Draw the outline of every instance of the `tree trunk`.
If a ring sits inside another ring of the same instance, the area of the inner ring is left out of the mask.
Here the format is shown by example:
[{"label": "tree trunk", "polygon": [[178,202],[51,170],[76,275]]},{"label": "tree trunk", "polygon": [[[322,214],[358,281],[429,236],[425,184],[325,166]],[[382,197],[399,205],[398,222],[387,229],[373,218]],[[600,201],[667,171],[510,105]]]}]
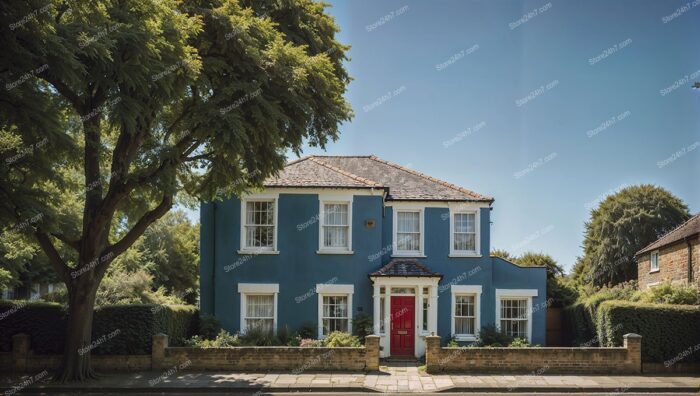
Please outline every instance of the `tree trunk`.
[{"label": "tree trunk", "polygon": [[60,382],[78,381],[97,378],[91,367],[91,351],[93,315],[97,288],[100,280],[95,278],[95,273],[94,269],[77,276],[73,281],[67,284],[69,299],[69,312],[64,352],[61,365],[56,375],[55,379]]}]

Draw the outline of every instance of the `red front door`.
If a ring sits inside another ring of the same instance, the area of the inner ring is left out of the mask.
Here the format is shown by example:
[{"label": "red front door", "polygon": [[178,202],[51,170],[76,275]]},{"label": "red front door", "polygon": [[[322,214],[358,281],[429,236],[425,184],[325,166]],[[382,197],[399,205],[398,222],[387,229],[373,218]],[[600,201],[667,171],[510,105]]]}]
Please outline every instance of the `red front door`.
[{"label": "red front door", "polygon": [[391,296],[391,312],[390,351],[391,356],[414,356],[414,338],[415,326],[414,322],[415,312],[415,301],[413,296]]}]

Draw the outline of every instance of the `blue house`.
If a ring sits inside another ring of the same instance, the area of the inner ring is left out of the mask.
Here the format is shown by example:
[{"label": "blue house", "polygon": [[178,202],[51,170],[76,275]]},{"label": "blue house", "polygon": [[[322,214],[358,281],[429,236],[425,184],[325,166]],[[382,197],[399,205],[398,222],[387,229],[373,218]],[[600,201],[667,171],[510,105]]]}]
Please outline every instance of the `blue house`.
[{"label": "blue house", "polygon": [[354,318],[363,313],[373,318],[374,333],[381,336],[382,356],[421,356],[425,353],[424,337],[432,333],[466,342],[474,341],[483,325],[495,325],[510,335],[524,338],[535,344],[545,344],[546,270],[540,267],[521,267],[500,258],[490,256],[490,215],[493,199],[372,156],[311,156],[291,162],[277,176],[266,180],[264,191],[237,198],[203,204],[201,212],[201,311],[216,316],[229,332],[242,332],[255,327],[277,331],[284,325],[294,330],[313,322],[320,338],[334,331],[352,331]]}]

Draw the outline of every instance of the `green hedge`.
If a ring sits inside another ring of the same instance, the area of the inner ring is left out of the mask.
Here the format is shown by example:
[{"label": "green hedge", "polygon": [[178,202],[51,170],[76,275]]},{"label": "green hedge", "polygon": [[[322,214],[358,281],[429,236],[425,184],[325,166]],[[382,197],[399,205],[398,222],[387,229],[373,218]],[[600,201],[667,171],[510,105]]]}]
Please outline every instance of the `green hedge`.
[{"label": "green hedge", "polygon": [[577,303],[565,308],[562,312],[563,320],[564,334],[569,334],[569,339],[567,344],[573,346],[598,346],[596,334],[595,323],[594,319],[595,315],[595,307],[587,303]]},{"label": "green hedge", "polygon": [[[126,355],[131,354],[151,354],[152,335],[159,333],[169,334],[170,345],[176,346],[183,345],[185,340],[195,334],[198,324],[198,310],[192,306],[174,306],[140,305],[121,305],[98,307],[94,313],[92,341],[104,339],[91,351],[96,354]],[[38,354],[59,354],[63,352],[66,327],[66,311],[61,305],[50,303],[36,303],[30,302],[20,309],[6,315],[0,322],[0,351],[12,351],[12,335],[19,333],[25,333],[31,336],[31,348]],[[0,300],[0,313],[6,312],[15,305]]]},{"label": "green hedge", "polygon": [[[661,363],[673,359],[683,352],[700,344],[700,307],[695,306],[650,304],[621,301],[608,301],[601,304],[597,310],[596,327],[598,331],[600,341],[602,346],[620,346],[623,342],[623,334],[634,333],[642,335],[642,359],[646,362],[656,362]],[[682,362],[700,362],[700,351],[695,351],[686,357]]]}]

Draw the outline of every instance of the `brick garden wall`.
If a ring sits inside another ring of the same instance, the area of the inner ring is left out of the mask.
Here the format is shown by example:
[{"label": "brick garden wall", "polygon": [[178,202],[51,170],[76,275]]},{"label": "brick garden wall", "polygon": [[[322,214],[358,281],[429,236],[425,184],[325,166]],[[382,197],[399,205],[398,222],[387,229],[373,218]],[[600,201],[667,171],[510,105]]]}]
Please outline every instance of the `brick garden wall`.
[{"label": "brick garden wall", "polygon": [[556,374],[641,374],[641,336],[629,334],[624,336],[624,346],[620,348],[551,348],[541,347],[519,348],[491,348],[483,347],[443,348],[440,344],[441,338],[437,336],[426,336],[426,370],[430,373],[450,372],[471,373],[513,373],[543,375]]},{"label": "brick garden wall", "polygon": [[[155,369],[170,369],[174,367],[178,370],[228,370],[241,372],[284,371],[300,373],[307,370],[314,371],[332,370],[345,371],[379,370],[379,336],[368,336],[365,341],[365,346],[356,348],[312,348],[290,347],[253,347],[207,348],[168,347],[167,335],[155,335],[153,339],[152,355],[133,355],[123,356],[95,355],[91,356],[93,367],[99,371],[139,371]],[[29,336],[21,334],[13,336],[13,353],[0,353],[0,371],[34,372],[57,369],[62,355],[35,355],[29,348],[30,343]]]},{"label": "brick garden wall", "polygon": [[[637,257],[639,289],[647,289],[649,284],[666,281],[687,283],[688,279],[688,257],[687,242],[680,241],[671,245],[659,249],[659,271],[650,273],[650,252]],[[693,280],[700,290],[700,236],[691,240],[691,248],[693,271]]]}]

